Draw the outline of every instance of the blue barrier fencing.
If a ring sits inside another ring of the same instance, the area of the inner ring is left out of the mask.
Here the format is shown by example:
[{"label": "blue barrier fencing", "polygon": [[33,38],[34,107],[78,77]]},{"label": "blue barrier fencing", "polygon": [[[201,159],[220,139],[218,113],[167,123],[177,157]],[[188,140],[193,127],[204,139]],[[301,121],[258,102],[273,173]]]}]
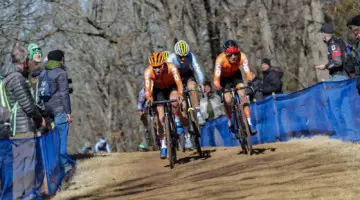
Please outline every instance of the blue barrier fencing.
[{"label": "blue barrier fencing", "polygon": [[[252,136],[253,144],[265,143],[281,141],[286,141],[292,138],[309,137],[316,135],[326,135],[332,138],[347,141],[356,142],[360,141],[360,114],[360,104],[356,103],[360,101],[360,97],[357,92],[355,79],[350,80],[334,82],[322,82],[300,91],[290,94],[281,94],[268,97],[262,101],[251,104],[252,123],[256,125],[258,135]],[[232,146],[235,145],[222,142],[227,141],[232,135],[227,127],[227,122],[223,118],[219,118],[207,123],[202,130],[202,146]],[[209,136],[214,139],[208,140]]]},{"label": "blue barrier fencing", "polygon": [[[64,166],[60,163],[60,158],[65,156],[60,156],[60,144],[61,138],[59,134],[54,131],[49,132],[49,133],[38,138],[20,139],[14,139],[0,140],[0,153],[1,185],[0,196],[2,200],[15,199],[42,199],[41,193],[46,193],[50,195],[54,195],[60,186],[63,179],[66,175]],[[68,162],[75,162],[72,160]],[[69,159],[66,154],[67,159]]]}]

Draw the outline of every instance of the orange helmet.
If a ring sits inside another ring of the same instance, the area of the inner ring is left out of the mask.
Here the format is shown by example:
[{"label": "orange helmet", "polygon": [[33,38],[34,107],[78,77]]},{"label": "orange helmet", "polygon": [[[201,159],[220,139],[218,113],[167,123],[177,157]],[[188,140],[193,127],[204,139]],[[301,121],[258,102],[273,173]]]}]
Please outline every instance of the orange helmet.
[{"label": "orange helmet", "polygon": [[165,60],[164,54],[156,51],[149,57],[149,63],[152,67],[156,66],[160,66],[160,65],[164,64]]}]

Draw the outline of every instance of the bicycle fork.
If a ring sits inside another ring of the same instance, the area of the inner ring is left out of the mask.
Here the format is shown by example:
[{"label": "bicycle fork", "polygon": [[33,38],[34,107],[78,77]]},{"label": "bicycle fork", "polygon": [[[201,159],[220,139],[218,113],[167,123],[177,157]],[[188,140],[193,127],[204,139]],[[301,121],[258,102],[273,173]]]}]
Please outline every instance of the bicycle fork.
[{"label": "bicycle fork", "polygon": [[233,115],[234,115],[232,120],[234,121],[234,124],[237,131],[236,131],[237,133],[235,134],[237,139],[239,139],[240,138],[239,131],[238,131],[241,127],[239,116],[239,112],[238,114],[236,107],[237,108],[239,101],[238,103],[237,95],[235,90],[232,90],[231,107]]},{"label": "bicycle fork", "polygon": [[[164,119],[167,118],[169,119],[169,129],[170,127],[169,133],[171,134],[168,136],[172,138],[169,138],[172,144],[172,145],[176,144],[176,137],[173,136],[177,134],[174,134],[174,130],[176,130],[176,127],[174,127],[174,123],[175,124],[173,120],[175,119],[172,118],[173,116],[169,114],[169,109],[171,112],[171,107],[165,106],[164,115]],[[163,121],[164,134],[168,130],[164,130],[166,129],[165,121]],[[166,133],[165,135],[165,140],[167,139],[166,136],[167,138]]]},{"label": "bicycle fork", "polygon": [[192,120],[191,118],[194,117],[194,116],[192,116],[190,112],[192,112],[193,115],[194,115],[194,109],[191,103],[189,95],[186,95],[186,105],[188,109],[186,112],[187,116],[189,132],[193,134],[195,133],[195,129],[193,125]]}]

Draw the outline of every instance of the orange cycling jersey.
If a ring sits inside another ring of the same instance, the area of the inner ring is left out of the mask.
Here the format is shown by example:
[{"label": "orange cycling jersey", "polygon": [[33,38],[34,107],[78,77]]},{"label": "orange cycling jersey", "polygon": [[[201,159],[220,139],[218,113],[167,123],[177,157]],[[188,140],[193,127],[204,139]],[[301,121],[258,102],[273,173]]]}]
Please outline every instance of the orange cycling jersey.
[{"label": "orange cycling jersey", "polygon": [[162,70],[163,70],[160,76],[156,76],[151,66],[148,66],[145,70],[144,74],[145,88],[145,95],[147,100],[151,98],[152,96],[153,88],[165,89],[170,88],[175,84],[176,84],[179,95],[181,95],[182,97],[183,91],[183,86],[181,78],[178,70],[176,66],[170,63],[165,63]]},{"label": "orange cycling jersey", "polygon": [[246,74],[246,78],[248,81],[251,80],[251,73],[248,65],[248,61],[246,56],[245,54],[241,52],[240,55],[240,59],[238,63],[232,64],[229,61],[225,53],[222,53],[217,57],[215,65],[214,74],[214,86],[217,88],[221,88],[220,81],[221,77],[224,77],[229,78],[233,76],[239,71],[241,66],[243,67]]}]

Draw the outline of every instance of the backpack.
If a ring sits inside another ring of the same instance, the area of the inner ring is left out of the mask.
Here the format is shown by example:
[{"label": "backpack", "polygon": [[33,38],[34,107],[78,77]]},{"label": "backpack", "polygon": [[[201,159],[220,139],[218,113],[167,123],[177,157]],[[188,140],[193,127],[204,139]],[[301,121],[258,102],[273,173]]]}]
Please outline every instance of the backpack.
[{"label": "backpack", "polygon": [[37,86],[37,97],[39,97],[41,101],[42,100],[46,102],[51,98],[51,87],[48,80],[48,72],[46,70],[42,70],[39,76],[39,82]]},{"label": "backpack", "polygon": [[344,69],[349,75],[353,73],[355,73],[356,59],[356,58],[353,52],[353,48],[351,44],[344,40],[342,40],[342,43],[345,54],[344,59]]},{"label": "backpack", "polygon": [[17,73],[12,73],[5,77],[6,78],[0,77],[0,107],[0,139],[5,139],[12,135],[13,136],[15,136],[16,132],[16,118],[18,106],[18,102],[16,102],[14,106],[11,108],[9,103],[8,102],[7,94],[6,90],[6,86],[10,79],[11,80],[16,74]]}]

